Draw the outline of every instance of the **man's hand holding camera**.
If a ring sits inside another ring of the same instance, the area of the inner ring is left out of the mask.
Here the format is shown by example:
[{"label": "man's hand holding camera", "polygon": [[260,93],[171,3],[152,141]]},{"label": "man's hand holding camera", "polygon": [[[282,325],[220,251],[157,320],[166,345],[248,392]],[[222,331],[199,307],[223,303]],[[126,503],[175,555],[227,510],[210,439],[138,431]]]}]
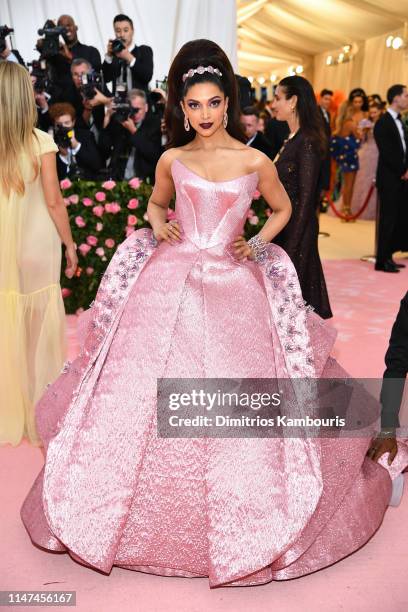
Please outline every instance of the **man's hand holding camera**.
[{"label": "man's hand holding camera", "polygon": [[116,57],[125,61],[129,64],[133,62],[136,59],[134,55],[126,48],[121,51],[116,53]]},{"label": "man's hand holding camera", "polygon": [[125,121],[121,122],[121,125],[127,130],[128,130],[131,135],[134,135],[137,131],[137,127],[132,117],[128,117]]},{"label": "man's hand holding camera", "polygon": [[[70,146],[69,148],[73,151],[77,150],[81,143],[76,139],[74,128],[70,128],[68,134],[68,135],[70,139]],[[63,146],[64,145],[58,145],[59,147],[60,154],[66,157],[68,154],[69,149],[68,148]]]},{"label": "man's hand holding camera", "polygon": [[62,55],[67,61],[71,62],[73,58],[73,55],[68,46],[66,43],[60,45],[60,55]]},{"label": "man's hand holding camera", "polygon": [[46,112],[48,109],[48,101],[45,92],[35,92],[35,99],[36,105],[42,110],[40,111]]},{"label": "man's hand holding camera", "polygon": [[105,95],[99,90],[95,88],[95,94],[93,98],[89,99],[85,99],[83,100],[83,104],[84,108],[88,110],[92,110],[94,108],[99,105],[108,105],[110,102],[111,98]]}]

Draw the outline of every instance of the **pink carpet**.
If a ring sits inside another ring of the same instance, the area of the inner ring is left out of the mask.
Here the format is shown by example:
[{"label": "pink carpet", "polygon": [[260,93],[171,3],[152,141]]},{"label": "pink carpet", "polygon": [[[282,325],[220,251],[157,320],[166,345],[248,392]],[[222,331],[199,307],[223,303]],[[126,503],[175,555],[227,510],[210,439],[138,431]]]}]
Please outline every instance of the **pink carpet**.
[{"label": "pink carpet", "polygon": [[[399,508],[389,508],[381,528],[364,548],[346,559],[324,570],[300,579],[254,587],[209,590],[207,579],[166,578],[114,568],[109,577],[75,563],[68,555],[44,552],[32,546],[19,517],[20,506],[43,462],[42,452],[24,443],[16,448],[0,448],[1,526],[0,589],[5,590],[74,590],[77,594],[77,610],[88,612],[132,611],[155,612],[253,611],[316,612],[348,611],[353,612],[407,612],[408,605],[408,489]],[[408,288],[408,268],[397,275],[374,272],[372,265],[358,261],[332,260],[324,264],[335,319],[331,322],[339,332],[334,354],[347,370],[357,376],[381,377],[384,367],[383,359],[392,323],[398,310],[400,300]],[[69,317],[70,358],[78,351],[75,335],[76,317]]]}]

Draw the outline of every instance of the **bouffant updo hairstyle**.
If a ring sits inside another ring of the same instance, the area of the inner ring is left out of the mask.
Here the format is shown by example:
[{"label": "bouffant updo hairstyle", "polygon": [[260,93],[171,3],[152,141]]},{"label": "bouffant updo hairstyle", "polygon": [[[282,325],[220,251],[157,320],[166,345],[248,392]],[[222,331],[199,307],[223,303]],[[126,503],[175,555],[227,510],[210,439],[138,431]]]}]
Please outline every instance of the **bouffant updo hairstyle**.
[{"label": "bouffant updo hairstyle", "polygon": [[[169,139],[167,148],[182,146],[193,140],[196,133],[192,126],[189,132],[184,129],[184,115],[180,103],[192,86],[198,83],[215,83],[229,100],[227,111],[228,117],[227,132],[233,137],[240,141],[245,143],[246,139],[240,124],[240,112],[238,88],[233,68],[226,54],[215,42],[204,39],[197,39],[184,44],[172,62],[168,76],[168,96],[165,114],[165,121]],[[212,72],[197,73],[183,81],[183,75],[191,69],[195,69],[200,66],[216,68],[222,73],[221,77]]]}]

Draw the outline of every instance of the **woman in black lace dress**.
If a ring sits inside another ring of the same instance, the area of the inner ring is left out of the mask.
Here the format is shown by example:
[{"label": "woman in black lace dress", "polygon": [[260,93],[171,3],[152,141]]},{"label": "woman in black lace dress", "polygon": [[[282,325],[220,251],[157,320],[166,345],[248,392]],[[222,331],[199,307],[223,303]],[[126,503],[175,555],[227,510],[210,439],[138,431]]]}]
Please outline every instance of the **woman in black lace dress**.
[{"label": "woman in black lace dress", "polygon": [[304,299],[321,317],[326,319],[332,316],[324,275],[318,251],[318,224],[317,211],[319,200],[319,177],[322,159],[326,153],[328,145],[323,123],[311,85],[305,78],[298,76],[291,76],[283,79],[277,87],[273,106],[278,120],[287,121],[291,132],[274,161],[281,181],[289,196],[292,206],[292,216],[289,222],[273,241],[278,244],[286,251],[292,260],[297,271]]}]

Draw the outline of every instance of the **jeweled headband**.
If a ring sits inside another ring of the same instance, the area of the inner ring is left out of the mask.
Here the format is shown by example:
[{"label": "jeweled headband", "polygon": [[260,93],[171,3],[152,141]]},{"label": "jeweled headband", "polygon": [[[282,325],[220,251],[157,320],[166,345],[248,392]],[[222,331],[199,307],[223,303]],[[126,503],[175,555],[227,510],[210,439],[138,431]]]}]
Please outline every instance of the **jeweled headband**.
[{"label": "jeweled headband", "polygon": [[194,74],[198,73],[199,74],[203,74],[204,72],[208,72],[214,74],[215,74],[220,77],[222,77],[222,73],[221,72],[218,68],[214,68],[213,66],[209,66],[205,67],[201,65],[194,69],[190,69],[187,73],[184,73],[182,78],[183,82],[185,82],[187,78],[191,78]]}]

